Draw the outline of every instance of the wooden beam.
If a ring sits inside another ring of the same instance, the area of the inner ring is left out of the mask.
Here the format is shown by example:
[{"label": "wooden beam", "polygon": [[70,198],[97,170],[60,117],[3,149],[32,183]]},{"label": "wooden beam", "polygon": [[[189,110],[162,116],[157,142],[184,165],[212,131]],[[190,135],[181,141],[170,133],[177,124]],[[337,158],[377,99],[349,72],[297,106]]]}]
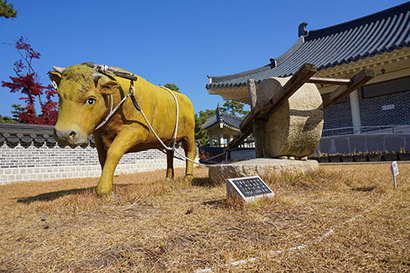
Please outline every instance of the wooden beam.
[{"label": "wooden beam", "polygon": [[268,103],[263,106],[255,106],[251,111],[240,124],[241,133],[235,136],[233,140],[228,144],[228,150],[231,150],[235,148],[244,140],[250,135],[253,130],[253,120],[265,120],[276,110],[305,83],[317,72],[316,66],[311,64],[303,64],[299,69],[288,81],[279,92],[275,93]]},{"label": "wooden beam", "polygon": [[321,84],[325,84],[342,85],[346,85],[350,84],[350,79],[344,79],[330,78],[326,78],[312,77],[306,82],[310,83]]},{"label": "wooden beam", "polygon": [[366,84],[367,82],[373,78],[374,78],[375,74],[373,70],[368,69],[364,69],[358,73],[351,78],[349,83],[348,85],[344,85],[337,88],[332,92],[330,94],[323,98],[323,109],[325,110],[333,105],[342,98],[346,96],[355,90]]},{"label": "wooden beam", "polygon": [[[263,154],[263,149],[261,136],[258,132],[260,131],[261,127],[263,124],[261,122],[257,120],[253,120],[252,123],[252,132],[254,137],[255,145],[255,153],[257,158],[262,158],[264,153]],[[251,110],[255,108],[257,100],[256,87],[255,81],[253,78],[249,78],[247,82],[248,90],[251,103]]]},{"label": "wooden beam", "polygon": [[257,99],[256,91],[256,87],[255,80],[252,78],[251,78],[247,80],[247,84],[248,88],[249,96],[251,104],[250,105],[252,110],[256,105]]}]

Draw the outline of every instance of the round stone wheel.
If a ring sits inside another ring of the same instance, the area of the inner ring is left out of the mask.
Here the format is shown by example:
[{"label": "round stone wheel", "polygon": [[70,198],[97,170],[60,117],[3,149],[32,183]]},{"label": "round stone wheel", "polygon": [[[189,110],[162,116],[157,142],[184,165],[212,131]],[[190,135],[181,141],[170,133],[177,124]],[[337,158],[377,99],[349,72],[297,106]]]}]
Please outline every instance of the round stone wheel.
[{"label": "round stone wheel", "polygon": [[[322,134],[323,124],[323,115],[322,98],[315,84],[306,83],[299,89],[270,116],[267,121],[259,128],[258,132],[261,137],[263,153],[264,157],[271,157],[292,156],[299,158],[313,154],[318,144]],[[267,104],[274,94],[280,91],[290,78],[277,78],[273,77],[266,79],[259,84],[256,91],[257,95],[257,106],[261,106]]]}]

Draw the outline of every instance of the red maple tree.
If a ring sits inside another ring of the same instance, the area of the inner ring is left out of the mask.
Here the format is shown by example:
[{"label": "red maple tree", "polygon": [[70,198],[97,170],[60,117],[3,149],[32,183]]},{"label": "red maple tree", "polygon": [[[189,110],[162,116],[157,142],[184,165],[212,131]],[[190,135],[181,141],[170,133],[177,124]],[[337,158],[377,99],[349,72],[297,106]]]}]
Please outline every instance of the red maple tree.
[{"label": "red maple tree", "polygon": [[[57,93],[53,86],[51,85],[44,86],[38,79],[38,75],[34,70],[32,66],[32,61],[35,59],[40,59],[40,53],[35,51],[24,39],[23,37],[20,37],[15,46],[21,57],[19,60],[14,63],[14,71],[17,77],[10,76],[10,82],[1,81],[1,86],[9,88],[11,93],[20,93],[25,96],[18,98],[26,103],[25,110],[18,113],[20,120],[25,123],[38,124],[44,124],[55,125],[57,118],[57,102],[54,102],[52,99]],[[36,106],[35,108],[36,98],[42,110],[38,113],[36,111]]]}]

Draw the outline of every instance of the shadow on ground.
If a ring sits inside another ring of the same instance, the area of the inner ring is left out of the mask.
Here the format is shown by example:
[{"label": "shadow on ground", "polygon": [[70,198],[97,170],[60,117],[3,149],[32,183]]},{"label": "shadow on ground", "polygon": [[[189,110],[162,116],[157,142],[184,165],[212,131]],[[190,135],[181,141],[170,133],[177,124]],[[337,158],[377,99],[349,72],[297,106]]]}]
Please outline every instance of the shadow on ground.
[{"label": "shadow on ground", "polygon": [[195,178],[197,177],[193,178],[191,182],[193,186],[208,187],[213,187],[220,186],[210,181],[210,179],[206,177],[202,178]]},{"label": "shadow on ground", "polygon": [[[96,194],[95,191],[95,187],[87,187],[89,188],[85,188],[66,190],[58,191],[54,192],[50,192],[28,197],[16,199],[18,203],[24,203],[29,204],[33,202],[41,201],[43,202],[48,201],[52,201],[64,196],[71,195],[78,195],[89,192],[89,193]],[[114,185],[115,188],[124,187],[129,186],[134,184],[120,184],[118,185]]]},{"label": "shadow on ground", "polygon": [[372,187],[355,187],[350,189],[353,191],[366,192],[370,192],[375,190],[377,188],[374,186],[370,186]]}]

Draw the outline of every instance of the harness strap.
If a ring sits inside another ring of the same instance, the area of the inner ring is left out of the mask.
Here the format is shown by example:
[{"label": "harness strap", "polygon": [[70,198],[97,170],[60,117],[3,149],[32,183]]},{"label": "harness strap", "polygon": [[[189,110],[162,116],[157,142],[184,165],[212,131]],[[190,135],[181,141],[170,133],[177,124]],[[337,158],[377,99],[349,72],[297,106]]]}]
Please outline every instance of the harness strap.
[{"label": "harness strap", "polygon": [[[120,102],[114,109],[113,104],[113,95],[111,94],[110,98],[111,104],[110,111],[106,118],[94,129],[94,131],[99,129],[107,123],[110,118],[118,109],[121,105],[128,97],[133,96],[133,93],[131,93],[131,89],[130,88],[130,92],[125,96],[124,97]],[[134,90],[133,87],[132,90]]]}]

